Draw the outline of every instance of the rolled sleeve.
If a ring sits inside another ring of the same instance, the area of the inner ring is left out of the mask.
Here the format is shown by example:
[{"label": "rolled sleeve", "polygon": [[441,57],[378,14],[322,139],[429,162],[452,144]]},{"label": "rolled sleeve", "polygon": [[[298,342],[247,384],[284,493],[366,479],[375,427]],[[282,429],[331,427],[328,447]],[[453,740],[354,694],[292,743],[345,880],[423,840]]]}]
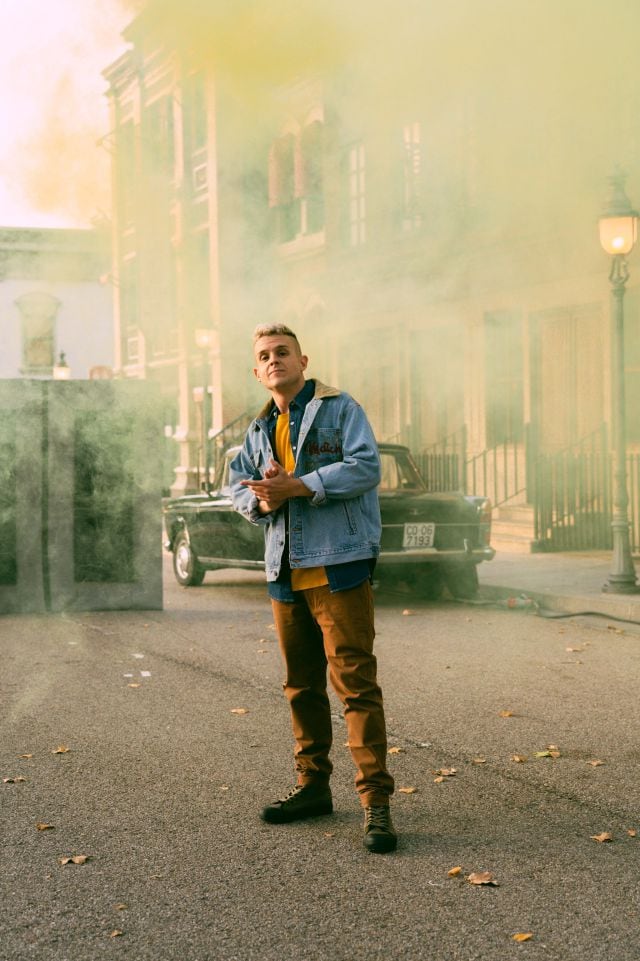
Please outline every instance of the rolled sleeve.
[{"label": "rolled sleeve", "polygon": [[299,478],[306,487],[313,492],[313,496],[308,500],[311,506],[319,507],[326,503],[327,499],[327,495],[320,475],[318,471],[314,471]]}]

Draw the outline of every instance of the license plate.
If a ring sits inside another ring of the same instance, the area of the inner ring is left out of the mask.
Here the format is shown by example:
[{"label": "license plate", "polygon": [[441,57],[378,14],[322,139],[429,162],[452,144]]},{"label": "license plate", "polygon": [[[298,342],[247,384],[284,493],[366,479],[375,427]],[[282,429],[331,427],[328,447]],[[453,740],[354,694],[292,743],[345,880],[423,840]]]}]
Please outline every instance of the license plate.
[{"label": "license plate", "polygon": [[403,535],[403,547],[408,549],[413,548],[432,548],[434,544],[435,528],[435,523],[405,523]]}]

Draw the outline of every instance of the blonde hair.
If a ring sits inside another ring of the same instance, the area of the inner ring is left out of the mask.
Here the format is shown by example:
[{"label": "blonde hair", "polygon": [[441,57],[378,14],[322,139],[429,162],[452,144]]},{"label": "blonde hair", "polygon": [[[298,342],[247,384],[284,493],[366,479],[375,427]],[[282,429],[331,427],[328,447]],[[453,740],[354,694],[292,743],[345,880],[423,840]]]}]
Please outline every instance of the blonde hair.
[{"label": "blonde hair", "polygon": [[279,323],[266,324],[258,325],[253,332],[253,345],[262,337],[279,335],[291,337],[296,343],[300,350],[300,345],[296,335],[287,325]]}]

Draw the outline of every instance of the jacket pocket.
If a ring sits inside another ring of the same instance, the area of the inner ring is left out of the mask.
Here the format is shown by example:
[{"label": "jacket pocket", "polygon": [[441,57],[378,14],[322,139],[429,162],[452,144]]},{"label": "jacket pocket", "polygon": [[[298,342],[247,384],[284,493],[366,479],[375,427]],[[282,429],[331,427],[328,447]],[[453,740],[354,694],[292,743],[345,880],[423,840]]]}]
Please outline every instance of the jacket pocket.
[{"label": "jacket pocket", "polygon": [[354,515],[355,514],[352,503],[343,500],[342,505],[346,520],[348,532],[351,535],[356,535],[358,532],[358,528],[356,519]]}]

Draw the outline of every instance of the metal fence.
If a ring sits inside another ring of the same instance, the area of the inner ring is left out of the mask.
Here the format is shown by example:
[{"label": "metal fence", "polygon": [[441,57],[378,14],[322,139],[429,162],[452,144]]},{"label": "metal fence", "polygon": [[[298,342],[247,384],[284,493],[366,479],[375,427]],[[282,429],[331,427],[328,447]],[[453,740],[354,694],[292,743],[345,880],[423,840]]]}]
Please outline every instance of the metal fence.
[{"label": "metal fence", "polygon": [[[468,458],[466,450],[466,432],[464,428],[418,454],[416,461],[429,489],[434,491],[453,490],[490,497],[495,508],[508,502],[532,505],[534,517],[534,542],[538,550],[557,551],[596,549],[612,549],[611,519],[613,510],[613,478],[614,462],[605,425],[564,450],[550,453],[538,450],[533,440],[533,433],[527,424],[523,442],[504,442]],[[627,454],[627,479],[631,550],[640,553],[640,451]]]}]

